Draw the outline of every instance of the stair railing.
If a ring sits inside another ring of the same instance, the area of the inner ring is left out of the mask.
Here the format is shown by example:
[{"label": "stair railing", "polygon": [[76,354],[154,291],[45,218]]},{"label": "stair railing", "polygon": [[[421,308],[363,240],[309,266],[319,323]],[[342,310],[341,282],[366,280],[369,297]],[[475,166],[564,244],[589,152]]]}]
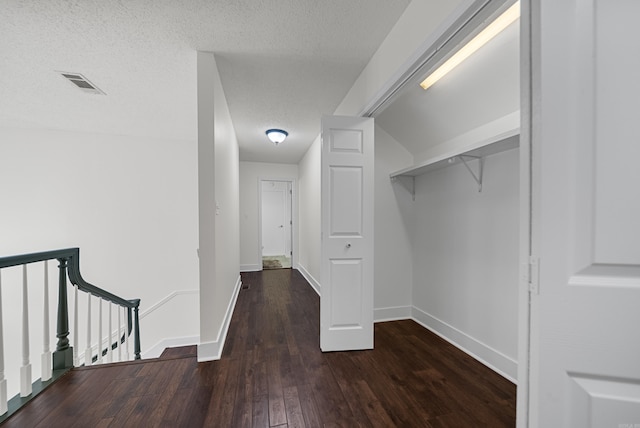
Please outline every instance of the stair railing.
[{"label": "stair railing", "polygon": [[[129,360],[129,337],[133,332],[134,346],[134,359],[140,359],[139,299],[127,300],[108,292],[85,281],[80,273],[79,262],[79,247],[5,257],[0,258],[0,423],[56,379],[75,366],[81,365],[78,355],[78,315],[79,307],[78,292],[84,292],[87,296],[87,324],[86,328],[87,340],[84,358],[84,366],[99,362],[112,362],[114,349],[118,352],[117,361]],[[7,383],[5,376],[4,336],[2,306],[2,269],[22,265],[22,364],[20,368],[20,394],[7,401]],[[43,315],[44,331],[41,379],[32,383],[29,342],[29,301],[27,265],[40,262],[44,263],[43,300],[44,304]],[[49,260],[58,260],[58,274],[57,339],[56,350],[51,354],[49,347],[49,315],[48,264]],[[95,347],[92,343],[91,308],[93,298],[98,298],[98,332]],[[70,344],[68,291],[67,277],[73,286],[73,343]],[[107,338],[103,337],[103,305],[105,301],[108,312],[108,325]],[[114,334],[112,322],[113,307],[117,312],[117,330]],[[125,325],[121,324],[124,313]]]}]

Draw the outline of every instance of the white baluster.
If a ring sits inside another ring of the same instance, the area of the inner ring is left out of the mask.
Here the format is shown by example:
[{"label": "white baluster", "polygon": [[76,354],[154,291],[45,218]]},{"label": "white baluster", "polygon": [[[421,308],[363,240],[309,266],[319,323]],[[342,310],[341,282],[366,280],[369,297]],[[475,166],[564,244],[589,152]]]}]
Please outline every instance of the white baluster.
[{"label": "white baluster", "polygon": [[73,366],[75,367],[79,366],[78,353],[78,349],[79,345],[78,340],[78,287],[76,284],[74,287],[74,313],[73,336]]},{"label": "white baluster", "polygon": [[91,336],[91,294],[87,292],[87,338],[86,343],[87,341],[87,346],[85,352],[85,366],[92,366],[92,359]]},{"label": "white baluster", "polygon": [[41,358],[41,375],[42,381],[47,381],[51,379],[52,375],[52,356],[50,348],[49,299],[49,284],[48,265],[48,261],[44,260],[44,273],[43,320],[43,352]]},{"label": "white baluster", "polygon": [[112,302],[109,302],[108,309],[109,312],[108,317],[109,326],[108,335],[108,345],[107,349],[108,355],[108,361],[109,363],[113,362],[113,357],[112,346],[111,346],[113,342],[112,339],[112,309],[113,305]]},{"label": "white baluster", "polygon": [[128,336],[129,338],[128,329],[128,319],[127,315],[128,313],[128,309],[124,307],[125,313],[125,333],[124,331],[125,339],[124,347],[125,349],[125,360],[129,360],[130,359],[129,354],[129,343]]},{"label": "white baluster", "polygon": [[103,301],[102,296],[99,301],[99,317],[98,338],[98,363],[102,363],[103,362],[102,351],[103,335],[102,337],[102,303]]},{"label": "white baluster", "polygon": [[118,319],[118,330],[117,334],[118,354],[118,361],[122,361],[122,355],[121,336],[122,326],[121,319],[122,321],[121,314],[121,307],[117,305]]},{"label": "white baluster", "polygon": [[4,374],[5,371],[4,366],[4,342],[2,314],[1,281],[1,275],[0,278],[0,414],[4,414],[8,411],[7,388],[6,380]]},{"label": "white baluster", "polygon": [[27,266],[23,264],[23,297],[22,301],[23,305],[22,310],[22,365],[20,369],[20,377],[21,381],[20,396],[25,397],[32,393],[32,383],[31,368],[29,350],[29,334],[28,311],[28,299],[27,276]]}]

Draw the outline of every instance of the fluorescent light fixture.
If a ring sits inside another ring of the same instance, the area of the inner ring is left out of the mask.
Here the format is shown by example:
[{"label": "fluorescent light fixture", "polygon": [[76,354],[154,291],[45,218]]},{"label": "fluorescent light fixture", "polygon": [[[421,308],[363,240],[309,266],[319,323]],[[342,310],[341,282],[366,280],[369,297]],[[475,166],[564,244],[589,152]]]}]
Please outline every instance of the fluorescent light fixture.
[{"label": "fluorescent light fixture", "polygon": [[419,85],[426,90],[476,51],[520,17],[520,1],[517,1],[483,30],[426,78]]},{"label": "fluorescent light fixture", "polygon": [[284,141],[288,135],[288,132],[285,131],[280,129],[270,129],[266,131],[266,134],[270,141],[274,143],[276,146]]}]

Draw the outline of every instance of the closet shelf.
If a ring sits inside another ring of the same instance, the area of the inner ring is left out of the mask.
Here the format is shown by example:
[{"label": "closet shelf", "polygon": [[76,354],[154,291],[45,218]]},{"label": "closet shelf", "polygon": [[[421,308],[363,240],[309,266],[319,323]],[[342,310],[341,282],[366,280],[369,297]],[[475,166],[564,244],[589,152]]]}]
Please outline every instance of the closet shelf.
[{"label": "closet shelf", "polygon": [[[512,149],[519,146],[519,128],[514,128],[486,140],[470,145],[465,145],[463,149],[459,147],[445,152],[410,167],[395,172],[390,175],[391,180],[398,182],[407,189],[415,201],[415,177],[448,166],[460,163],[464,165],[478,186],[478,191],[482,192],[482,185],[484,162],[484,157]],[[477,160],[475,168],[476,172],[470,163]]]},{"label": "closet shelf", "polygon": [[481,158],[518,147],[519,145],[519,128],[504,133],[487,141],[481,142],[472,146],[467,146],[463,149],[453,150],[446,152],[428,159],[413,166],[399,170],[390,174],[391,179],[404,176],[409,177],[415,177],[454,164],[462,163],[461,156],[467,158],[466,160],[474,158]]}]

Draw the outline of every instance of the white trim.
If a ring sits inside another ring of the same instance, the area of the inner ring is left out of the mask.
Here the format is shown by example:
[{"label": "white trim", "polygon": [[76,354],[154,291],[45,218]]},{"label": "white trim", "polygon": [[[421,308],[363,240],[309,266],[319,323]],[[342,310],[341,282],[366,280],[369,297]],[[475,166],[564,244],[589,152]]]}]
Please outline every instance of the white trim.
[{"label": "white trim", "polygon": [[398,307],[374,308],[374,323],[380,322],[402,320],[411,319],[412,306],[400,306]]},{"label": "white trim", "polygon": [[[258,248],[261,261],[263,256],[262,247],[262,181],[270,181],[287,182],[291,183],[291,219],[292,223],[291,232],[291,266],[293,267],[298,264],[298,208],[297,182],[298,178],[294,177],[285,177],[287,178],[264,176],[258,176]],[[262,270],[262,264],[259,270]]]},{"label": "white trim", "polygon": [[158,358],[163,352],[166,348],[175,347],[195,345],[199,344],[199,336],[189,336],[191,337],[186,337],[168,338],[162,339],[149,349],[142,353],[141,358],[144,359]]},{"label": "white trim", "polygon": [[513,383],[517,385],[517,361],[486,344],[478,340],[414,306],[412,307],[412,319],[445,340]]},{"label": "white trim", "polygon": [[242,284],[240,275],[238,277],[233,294],[226,311],[223,323],[218,333],[216,340],[212,342],[198,343],[197,358],[198,362],[220,360],[230,323],[237,300],[238,295]]},{"label": "white trim", "polygon": [[258,264],[243,264],[245,265],[240,265],[240,272],[253,272],[260,271],[263,269],[262,265]]},{"label": "white trim", "polygon": [[532,320],[535,315],[531,309],[532,302],[529,290],[529,263],[533,248],[532,243],[532,196],[532,148],[531,141],[533,133],[532,123],[533,115],[533,91],[534,73],[538,73],[539,67],[533,65],[533,52],[540,49],[532,37],[532,31],[534,23],[533,10],[541,6],[533,6],[531,1],[522,1],[521,6],[520,31],[520,102],[521,116],[520,121],[519,178],[520,184],[519,193],[520,197],[519,206],[520,217],[519,228],[519,258],[520,262],[518,304],[518,366],[517,377],[518,381],[516,411],[516,426],[524,428],[530,426],[530,413],[533,409],[531,397],[538,397],[537,386],[531,380],[531,358]]},{"label": "white trim", "polygon": [[191,290],[177,290],[171,293],[150,307],[144,311],[140,313],[139,318],[141,320],[151,313],[167,303],[174,298],[181,295],[195,294],[199,294],[199,289],[193,289]]},{"label": "white trim", "polygon": [[318,296],[322,295],[321,294],[321,286],[319,282],[311,275],[303,265],[299,263],[298,265],[298,269],[299,271],[306,280],[311,286]]}]

